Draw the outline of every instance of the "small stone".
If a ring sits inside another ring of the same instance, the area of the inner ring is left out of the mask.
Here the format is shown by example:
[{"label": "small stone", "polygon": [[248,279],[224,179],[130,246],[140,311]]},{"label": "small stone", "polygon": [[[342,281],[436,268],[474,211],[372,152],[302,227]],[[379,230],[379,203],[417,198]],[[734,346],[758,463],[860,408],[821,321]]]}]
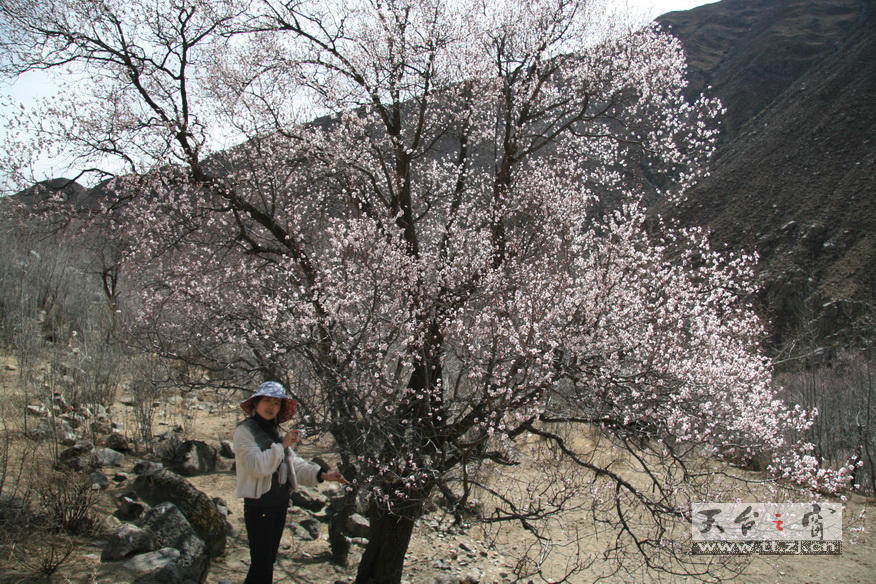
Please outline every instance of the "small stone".
[{"label": "small stone", "polygon": [[104,474],[100,472],[94,472],[89,475],[89,480],[94,490],[104,490],[108,488],[110,483],[108,477]]}]

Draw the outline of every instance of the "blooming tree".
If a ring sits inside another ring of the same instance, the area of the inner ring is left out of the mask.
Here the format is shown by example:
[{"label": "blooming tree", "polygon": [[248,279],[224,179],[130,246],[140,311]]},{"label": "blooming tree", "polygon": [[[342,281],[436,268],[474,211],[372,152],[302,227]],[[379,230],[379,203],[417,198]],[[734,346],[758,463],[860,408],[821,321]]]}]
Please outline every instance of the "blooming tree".
[{"label": "blooming tree", "polygon": [[[71,67],[93,85],[95,100],[79,97],[76,110],[54,109],[67,120],[58,136],[77,156],[112,155],[137,172],[109,183],[117,235],[131,243],[126,265],[143,290],[141,319],[164,354],[207,367],[281,379],[290,383],[313,422],[334,437],[355,492],[369,501],[372,535],[359,566],[357,582],[399,583],[412,528],[430,499],[440,494],[462,519],[472,512],[489,525],[513,520],[541,542],[542,560],[520,565],[523,572],[545,572],[543,559],[575,511],[586,511],[611,533],[604,556],[622,565],[637,553],[648,568],[702,574],[673,542],[685,539],[690,500],[721,496],[726,484],[702,456],[764,462],[775,477],[818,488],[839,486],[843,478],[823,472],[791,438],[809,424],[807,413],[789,409],[774,397],[769,364],[757,348],[762,330],[748,304],[751,261],[713,253],[702,235],[646,222],[642,198],[680,193],[700,173],[712,150],[718,103],[706,98],[685,102],[684,56],[676,39],[654,28],[608,26],[598,4],[579,0],[448,3],[437,0],[284,2],[207,0],[1,2],[8,74],[36,68]],[[591,563],[579,548],[555,579],[568,578]],[[624,471],[592,444],[596,435],[625,456]],[[529,463],[536,473],[487,472]],[[229,135],[244,138],[233,147],[217,149]]]}]

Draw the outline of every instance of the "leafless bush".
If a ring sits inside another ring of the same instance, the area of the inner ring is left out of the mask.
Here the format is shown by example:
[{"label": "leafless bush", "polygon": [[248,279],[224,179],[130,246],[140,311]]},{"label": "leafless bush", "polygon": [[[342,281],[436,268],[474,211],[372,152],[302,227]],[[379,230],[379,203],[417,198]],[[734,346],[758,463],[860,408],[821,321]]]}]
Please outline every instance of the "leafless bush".
[{"label": "leafless bush", "polygon": [[876,493],[876,415],[876,398],[874,385],[876,364],[862,351],[852,352],[840,352],[835,358],[819,363],[808,362],[795,371],[786,372],[779,376],[779,382],[785,387],[790,401],[811,409],[817,408],[819,413],[807,437],[815,446],[815,455],[825,464],[836,467],[852,461],[860,464],[855,477],[859,490],[871,494]]},{"label": "leafless bush", "polygon": [[137,437],[150,451],[154,446],[154,436],[153,431],[156,415],[158,411],[157,405],[166,388],[159,370],[153,361],[146,356],[140,356],[133,367],[130,388],[133,412],[137,431]]},{"label": "leafless bush", "polygon": [[154,441],[153,426],[155,411],[154,402],[160,394],[159,388],[155,384],[148,382],[137,383],[132,385],[132,390],[136,392],[134,407],[139,439],[150,449]]},{"label": "leafless bush", "polygon": [[57,573],[68,561],[77,548],[70,538],[54,538],[50,541],[41,541],[37,544],[15,546],[11,548],[13,557],[19,565],[23,567],[35,581],[44,581],[51,582],[51,577]]},{"label": "leafless bush", "polygon": [[21,446],[23,423],[19,399],[4,385],[3,390],[8,398],[0,401],[0,542],[4,541],[19,528],[28,524],[32,493],[29,488],[29,478],[36,473],[34,457],[25,455]]},{"label": "leafless bush", "polygon": [[87,476],[76,472],[50,472],[34,482],[33,487],[41,515],[47,529],[75,534],[85,533],[95,525],[95,506],[98,501],[98,491],[93,488]]},{"label": "leafless bush", "polygon": [[[123,381],[129,352],[117,333],[123,312],[117,297],[109,299],[98,251],[77,246],[57,233],[5,223],[0,238],[5,253],[0,262],[0,343],[17,361],[25,403],[37,402],[49,408],[53,430],[56,415],[68,413],[73,409],[88,422],[103,408],[112,404]],[[25,426],[30,424],[25,410]],[[114,285],[112,294],[119,293]]]}]

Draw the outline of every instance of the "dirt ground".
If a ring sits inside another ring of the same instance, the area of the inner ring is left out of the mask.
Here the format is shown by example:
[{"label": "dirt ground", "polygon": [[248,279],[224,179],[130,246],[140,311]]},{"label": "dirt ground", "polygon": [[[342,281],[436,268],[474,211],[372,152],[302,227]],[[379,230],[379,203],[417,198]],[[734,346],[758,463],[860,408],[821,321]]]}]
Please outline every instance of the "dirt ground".
[{"label": "dirt ground", "polygon": [[[476,527],[463,531],[452,527],[449,518],[437,514],[425,517],[418,523],[408,552],[404,581],[410,584],[445,582],[466,582],[470,584],[496,584],[515,581],[515,555],[526,534],[509,530],[497,539],[485,539],[482,530]],[[873,517],[876,507],[873,500],[852,495],[844,512],[843,550],[840,556],[755,556],[745,572],[732,581],[753,584],[783,582],[798,584],[870,584],[876,580],[876,537],[873,532]],[[27,582],[62,582],[116,584],[119,577],[100,563],[101,535],[68,539],[72,552],[50,579],[33,578],[39,566],[33,559],[27,561],[19,551],[40,546],[37,542],[23,542],[16,551],[7,539],[0,548],[0,583]],[[330,584],[353,581],[361,548],[354,546],[350,567],[344,568],[333,565],[328,561],[327,531],[323,525],[320,537],[314,541],[299,540],[287,529],[275,573],[276,584]],[[155,434],[174,429],[190,439],[199,439],[218,446],[220,440],[230,440],[235,425],[241,418],[239,409],[233,404],[185,399],[162,404],[155,414]],[[228,504],[232,529],[224,556],[215,559],[205,584],[236,584],[243,581],[249,563],[243,522],[242,501],[236,498],[233,470],[188,479],[209,497],[220,497]],[[603,580],[608,583],[649,582],[694,582],[691,578],[638,574],[616,574]],[[114,500],[125,491],[128,481],[101,492],[98,507],[105,515],[114,511]],[[319,455],[332,462],[332,454],[322,442],[309,439],[298,451],[305,458]],[[131,407],[118,404],[112,413],[130,436],[136,424]],[[597,561],[590,572],[569,579],[572,584],[595,581],[602,568]],[[131,481],[136,477],[130,471],[137,459],[129,456],[122,468],[104,468],[106,474],[128,472]],[[588,534],[587,518],[581,518],[580,531]],[[12,426],[4,424],[0,431],[15,432]],[[42,557],[51,540],[42,541]]]}]

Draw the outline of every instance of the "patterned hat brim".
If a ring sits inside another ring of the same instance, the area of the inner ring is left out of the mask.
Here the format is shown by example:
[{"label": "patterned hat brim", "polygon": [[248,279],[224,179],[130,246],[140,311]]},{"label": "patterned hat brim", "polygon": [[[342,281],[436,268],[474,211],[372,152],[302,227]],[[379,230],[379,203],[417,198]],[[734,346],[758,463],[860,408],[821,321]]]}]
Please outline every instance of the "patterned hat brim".
[{"label": "patterned hat brim", "polygon": [[282,407],[276,418],[278,423],[283,423],[293,417],[297,409],[297,401],[285,394],[285,389],[281,384],[274,382],[264,382],[253,395],[239,404],[247,415],[252,416],[255,410],[257,400],[263,397],[274,397],[282,400]]}]

